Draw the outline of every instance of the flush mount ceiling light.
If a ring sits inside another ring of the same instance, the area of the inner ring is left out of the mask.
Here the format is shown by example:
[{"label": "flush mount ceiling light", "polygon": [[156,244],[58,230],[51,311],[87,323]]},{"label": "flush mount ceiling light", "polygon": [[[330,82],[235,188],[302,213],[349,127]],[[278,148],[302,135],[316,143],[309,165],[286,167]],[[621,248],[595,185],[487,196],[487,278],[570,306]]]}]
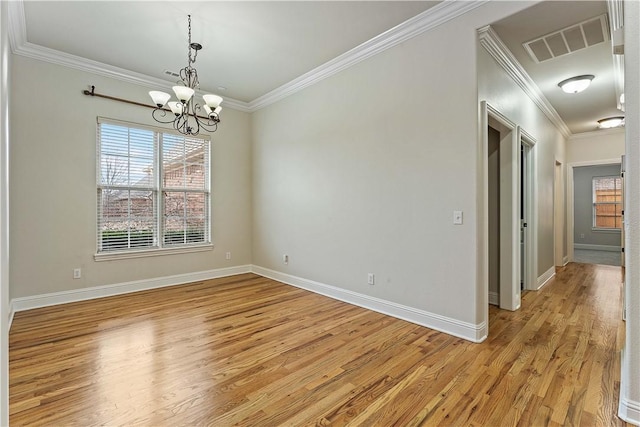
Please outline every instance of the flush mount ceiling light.
[{"label": "flush mount ceiling light", "polygon": [[[181,69],[179,74],[180,80],[178,85],[172,87],[178,101],[168,102],[172,95],[159,91],[150,91],[149,93],[156,107],[152,112],[152,116],[158,123],[172,123],[174,128],[179,132],[186,135],[197,135],[203,129],[209,132],[215,132],[220,121],[219,114],[222,108],[220,104],[223,100],[220,96],[211,94],[203,95],[204,104],[200,105],[194,99],[194,94],[199,85],[197,70],[191,65],[195,63],[198,51],[202,49],[202,44],[191,42],[191,15],[188,15],[188,64],[185,68]],[[171,114],[167,114],[167,110],[163,108],[166,104],[171,110]],[[203,111],[206,115],[205,117],[197,115]]]},{"label": "flush mount ceiling light", "polygon": [[591,83],[595,76],[593,75],[582,75],[574,77],[562,81],[557,85],[566,93],[578,93],[584,91]]},{"label": "flush mount ceiling light", "polygon": [[624,121],[624,117],[622,116],[614,116],[616,117],[611,117],[599,120],[598,121],[599,127],[602,129],[606,129],[618,127],[623,125]]}]

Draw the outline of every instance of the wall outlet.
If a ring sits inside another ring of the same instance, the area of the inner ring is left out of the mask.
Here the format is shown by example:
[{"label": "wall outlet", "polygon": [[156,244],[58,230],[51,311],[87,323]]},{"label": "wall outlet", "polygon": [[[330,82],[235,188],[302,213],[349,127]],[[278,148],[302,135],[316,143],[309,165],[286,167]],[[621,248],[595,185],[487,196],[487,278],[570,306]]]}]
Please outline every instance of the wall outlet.
[{"label": "wall outlet", "polygon": [[580,236],[581,239],[584,239],[585,238],[585,234],[583,233],[581,233]]},{"label": "wall outlet", "polygon": [[231,252],[226,252],[225,256],[226,260],[231,260]]},{"label": "wall outlet", "polygon": [[375,275],[372,273],[368,273],[367,282],[370,285],[374,285],[375,283]]},{"label": "wall outlet", "polygon": [[284,264],[288,264],[289,260],[289,256],[286,254],[284,254],[283,257],[283,262]]},{"label": "wall outlet", "polygon": [[73,279],[80,279],[81,277],[81,268],[77,268],[73,269]]}]

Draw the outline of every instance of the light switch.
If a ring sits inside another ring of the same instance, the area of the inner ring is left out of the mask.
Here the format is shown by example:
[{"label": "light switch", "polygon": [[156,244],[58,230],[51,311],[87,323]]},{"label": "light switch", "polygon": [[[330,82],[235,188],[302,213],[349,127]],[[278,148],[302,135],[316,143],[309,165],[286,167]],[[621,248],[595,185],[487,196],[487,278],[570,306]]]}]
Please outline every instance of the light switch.
[{"label": "light switch", "polygon": [[463,224],[463,212],[461,211],[454,211],[453,214],[453,224],[455,225],[459,225]]}]

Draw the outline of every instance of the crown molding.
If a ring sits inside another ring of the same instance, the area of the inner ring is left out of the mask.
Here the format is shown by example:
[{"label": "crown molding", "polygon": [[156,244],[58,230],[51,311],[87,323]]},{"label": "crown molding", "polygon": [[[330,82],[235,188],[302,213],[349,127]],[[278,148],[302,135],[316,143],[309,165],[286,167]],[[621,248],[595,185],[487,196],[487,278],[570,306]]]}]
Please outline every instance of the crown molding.
[{"label": "crown molding", "polygon": [[569,128],[539,88],[495,32],[490,25],[478,29],[479,41],[485,49],[540,109],[562,134],[565,138],[569,138],[572,134]]},{"label": "crown molding", "polygon": [[[23,0],[8,1],[9,17],[9,40],[13,54],[54,64],[134,84],[153,89],[164,88],[169,91],[175,82],[153,77],[103,63],[34,44],[27,41]],[[227,108],[246,112],[250,112],[249,105],[245,102],[225,97],[222,105]]]},{"label": "crown molding", "polygon": [[[224,97],[223,107],[251,113],[274,103],[383,51],[425,32],[481,6],[489,0],[467,1],[458,1],[446,0],[433,7],[314,69],[291,81],[248,103]],[[12,52],[15,54],[123,81],[151,88],[169,87],[174,83],[168,81],[62,52],[33,44],[27,41],[23,0],[9,1],[9,35]]]},{"label": "crown molding", "polygon": [[[614,31],[622,29],[624,25],[624,0],[607,0],[607,4],[609,23],[610,38],[613,50]],[[624,55],[619,55],[613,54],[614,83],[615,87],[617,108],[624,111],[624,105],[620,101],[620,97],[624,91]]]},{"label": "crown molding", "polygon": [[350,67],[364,60],[434,28],[466,13],[484,4],[490,0],[466,1],[458,1],[446,0],[396,26],[314,69],[254,100],[249,103],[250,109],[256,111],[285,98],[301,90]]},{"label": "crown molding", "polygon": [[571,141],[575,141],[594,138],[607,135],[612,135],[619,134],[624,136],[625,132],[625,127],[616,127],[618,128],[605,129],[601,129],[584,132],[572,134],[569,140]]}]

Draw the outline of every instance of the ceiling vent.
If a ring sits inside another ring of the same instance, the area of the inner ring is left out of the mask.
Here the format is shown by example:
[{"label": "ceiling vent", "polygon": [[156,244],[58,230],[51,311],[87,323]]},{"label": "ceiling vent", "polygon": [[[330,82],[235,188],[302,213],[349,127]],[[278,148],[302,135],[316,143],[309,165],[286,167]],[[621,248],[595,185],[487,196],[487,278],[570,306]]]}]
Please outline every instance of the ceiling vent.
[{"label": "ceiling vent", "polygon": [[165,74],[172,77],[178,77],[181,76],[177,73],[173,71],[168,70],[164,70],[164,74]]},{"label": "ceiling vent", "polygon": [[562,56],[605,42],[609,40],[609,32],[608,28],[607,15],[605,14],[599,16],[568,27],[527,42],[522,45],[534,61],[538,63]]}]

